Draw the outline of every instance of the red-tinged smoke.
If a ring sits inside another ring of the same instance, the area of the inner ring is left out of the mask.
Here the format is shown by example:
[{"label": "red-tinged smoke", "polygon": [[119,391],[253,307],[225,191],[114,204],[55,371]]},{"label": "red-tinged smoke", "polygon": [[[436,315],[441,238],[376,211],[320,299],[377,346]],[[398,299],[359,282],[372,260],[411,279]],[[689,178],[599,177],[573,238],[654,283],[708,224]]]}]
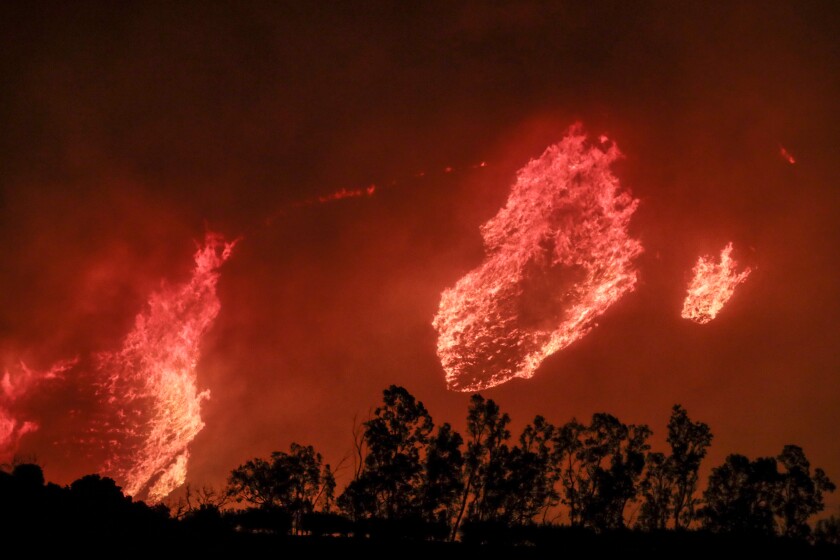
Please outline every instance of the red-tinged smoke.
[{"label": "red-tinged smoke", "polygon": [[25,435],[38,429],[38,423],[32,420],[20,418],[20,402],[41,383],[60,378],[64,372],[71,368],[77,363],[77,359],[59,361],[46,371],[35,371],[21,361],[16,369],[6,369],[0,382],[0,443],[0,462],[4,463],[10,461],[17,450],[20,439]]},{"label": "red-tinged smoke", "polygon": [[736,287],[745,281],[752,271],[749,267],[740,272],[736,272],[737,264],[731,257],[733,246],[731,242],[721,252],[719,263],[715,262],[713,256],[709,255],[701,256],[693,269],[693,277],[689,285],[681,314],[683,318],[691,320],[700,324],[706,324],[713,320],[733,295]]},{"label": "red-tinged smoke", "polygon": [[594,321],[624,295],[634,289],[637,275],[632,262],[642,251],[642,244],[628,236],[628,224],[638,204],[611,173],[610,166],[620,155],[618,148],[603,138],[600,145],[592,145],[577,124],[560,143],[553,145],[519,171],[505,206],[481,227],[487,255],[485,262],[443,293],[433,325],[438,331],[437,353],[444,368],[449,389],[472,392],[501,384],[515,377],[530,378],[545,358],[579,339],[594,326]]},{"label": "red-tinged smoke", "polygon": [[110,420],[102,427],[102,441],[108,444],[110,452],[103,471],[116,479],[128,495],[143,496],[156,503],[185,481],[189,454],[188,445],[204,426],[200,413],[202,401],[209,397],[209,391],[199,391],[196,381],[196,370],[202,338],[220,311],[220,303],[216,293],[219,267],[228,259],[236,242],[227,242],[218,234],[208,233],[204,243],[195,254],[195,267],[191,277],[186,283],[164,287],[150,297],[148,309],[137,315],[134,329],[127,335],[120,350],[99,354],[98,369],[101,376],[100,396],[104,399]]}]

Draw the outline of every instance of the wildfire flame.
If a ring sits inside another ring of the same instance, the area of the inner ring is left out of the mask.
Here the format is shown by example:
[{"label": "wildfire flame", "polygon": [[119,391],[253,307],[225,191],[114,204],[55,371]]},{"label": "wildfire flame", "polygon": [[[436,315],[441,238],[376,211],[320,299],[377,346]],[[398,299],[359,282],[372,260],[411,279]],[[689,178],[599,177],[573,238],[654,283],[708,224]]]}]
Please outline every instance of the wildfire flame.
[{"label": "wildfire flame", "polygon": [[700,324],[706,324],[713,320],[733,295],[736,287],[745,281],[751,272],[751,268],[745,268],[741,273],[736,273],[737,264],[731,257],[733,246],[731,241],[721,252],[719,263],[715,263],[711,255],[701,256],[693,269],[693,277],[689,285],[681,314],[683,318],[691,320]]},{"label": "wildfire flame", "polygon": [[484,263],[459,280],[453,288],[444,291],[433,324],[439,334],[437,349],[450,390],[475,391],[498,385],[516,377],[530,378],[544,359],[584,336],[594,325],[594,321],[625,294],[634,290],[637,278],[632,261],[644,250],[638,241],[629,237],[628,224],[638,204],[610,172],[610,166],[620,155],[618,148],[603,137],[598,147],[589,143],[580,125],[574,125],[565,138],[520,169],[505,206],[481,227],[487,255]]},{"label": "wildfire flame", "polygon": [[100,392],[117,421],[111,424],[107,435],[111,451],[103,470],[122,483],[127,494],[136,496],[146,491],[150,502],[158,502],[185,481],[189,456],[188,445],[204,426],[200,414],[201,402],[209,396],[209,391],[199,391],[195,381],[201,338],[209,329],[220,310],[216,287],[219,276],[218,268],[228,259],[236,242],[227,242],[218,234],[208,233],[204,243],[195,254],[195,267],[190,280],[182,284],[165,287],[150,296],[148,309],[136,317],[135,327],[126,337],[119,351],[100,354],[98,368],[104,379]]},{"label": "wildfire flame", "polygon": [[17,404],[43,382],[60,378],[64,372],[71,368],[79,361],[75,359],[59,361],[45,371],[37,371],[29,368],[22,360],[16,369],[12,370],[6,369],[0,383],[0,449],[0,461],[5,462],[10,461],[18,447],[20,439],[26,434],[37,430],[39,426],[35,421],[18,419]]}]

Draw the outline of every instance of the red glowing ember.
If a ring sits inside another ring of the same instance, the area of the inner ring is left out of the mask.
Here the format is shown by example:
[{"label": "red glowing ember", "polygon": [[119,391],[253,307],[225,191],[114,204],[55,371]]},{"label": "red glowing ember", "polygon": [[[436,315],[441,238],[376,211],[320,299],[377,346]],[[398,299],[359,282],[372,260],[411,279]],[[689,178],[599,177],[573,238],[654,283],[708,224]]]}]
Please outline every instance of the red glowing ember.
[{"label": "red glowing ember", "polygon": [[796,162],[796,160],[792,154],[784,147],[780,145],[779,153],[780,157],[793,166]]},{"label": "red glowing ember", "polygon": [[204,426],[200,415],[201,401],[209,397],[209,391],[199,391],[196,382],[196,369],[202,337],[207,332],[221,308],[215,289],[219,276],[218,269],[229,257],[236,242],[227,242],[219,235],[208,232],[204,244],[195,255],[195,267],[189,282],[165,287],[150,297],[148,309],[137,316],[134,329],[127,335],[119,351],[99,355],[99,370],[103,378],[101,393],[118,422],[109,427],[110,455],[103,470],[123,485],[126,493],[135,496],[145,494],[150,502],[158,502],[185,481],[189,454],[188,445]]},{"label": "red glowing ember", "polygon": [[444,292],[433,324],[439,334],[437,352],[445,371],[449,389],[475,392],[517,378],[530,378],[545,358],[571,344],[593,328],[595,319],[636,286],[636,273],[632,261],[643,251],[641,244],[628,236],[628,224],[638,204],[610,171],[610,166],[621,154],[605,137],[598,146],[591,144],[577,124],[560,143],[554,145],[519,171],[505,207],[481,227],[487,254],[485,262]]},{"label": "red glowing ember", "polygon": [[376,185],[372,184],[367,187],[356,189],[341,189],[327,195],[318,196],[318,202],[325,203],[348,198],[366,197],[373,196],[376,190]]},{"label": "red glowing ember", "polygon": [[734,246],[731,242],[721,251],[719,263],[714,262],[711,255],[701,256],[693,270],[693,277],[689,285],[681,314],[683,318],[702,324],[708,323],[714,319],[733,295],[736,287],[747,279],[751,272],[751,268],[745,268],[741,273],[736,273],[737,263],[730,257]]}]

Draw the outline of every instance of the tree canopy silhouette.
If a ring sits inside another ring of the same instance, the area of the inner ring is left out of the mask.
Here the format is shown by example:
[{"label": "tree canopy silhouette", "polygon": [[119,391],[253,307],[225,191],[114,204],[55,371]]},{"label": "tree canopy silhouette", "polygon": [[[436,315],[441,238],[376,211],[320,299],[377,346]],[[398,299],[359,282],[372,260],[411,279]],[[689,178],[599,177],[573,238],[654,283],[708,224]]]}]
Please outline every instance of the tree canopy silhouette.
[{"label": "tree canopy silhouette", "polygon": [[724,464],[713,469],[704,495],[705,505],[703,512],[705,528],[719,532],[750,532],[766,534],[779,533],[789,537],[806,537],[811,533],[807,520],[824,509],[824,493],[834,491],[835,486],[820,468],[811,475],[810,464],[801,448],[794,445],[786,445],[778,458],[761,458],[753,460],[738,454],[728,456]]},{"label": "tree canopy silhouette", "polygon": [[301,527],[303,516],[314,511],[319,504],[323,511],[329,511],[332,504],[335,481],[329,465],[324,465],[320,453],[315,452],[313,447],[292,443],[289,452],[272,452],[270,460],[254,458],[232,471],[228,483],[228,494],[239,502],[244,501],[263,510],[278,509],[290,515],[292,531],[298,532]]},{"label": "tree canopy silhouette", "polygon": [[[17,536],[36,530],[66,537],[126,539],[215,539],[248,535],[289,535],[370,537],[369,541],[411,539],[414,543],[461,540],[467,543],[519,544],[576,543],[571,550],[616,553],[628,547],[653,551],[670,542],[674,551],[702,550],[705,543],[743,543],[750,550],[782,550],[790,542],[811,542],[835,551],[840,542],[840,524],[836,515],[819,521],[813,530],[808,522],[825,508],[825,495],[836,488],[822,469],[812,467],[801,446],[785,445],[778,456],[753,459],[734,453],[712,470],[701,498],[698,494],[700,468],[713,438],[709,425],[692,419],[682,406],[674,405],[667,427],[667,452],[651,450],[649,426],[624,423],[609,413],[595,413],[587,423],[573,419],[556,426],[539,414],[512,439],[509,417],[494,400],[475,394],[469,398],[464,437],[447,422],[436,427],[425,405],[404,388],[393,385],[384,390],[381,403],[354,434],[354,448],[360,459],[359,468],[336,501],[334,472],[312,445],[291,444],[288,451],[274,451],[268,458],[254,457],[231,471],[225,491],[188,487],[172,511],[132,500],[112,479],[97,474],[87,475],[64,487],[45,482],[43,471],[37,464],[22,463],[0,468],[0,527]],[[634,532],[623,531],[637,515]]]},{"label": "tree canopy silhouette", "polygon": [[668,432],[667,441],[672,451],[668,456],[659,452],[652,452],[647,455],[645,472],[641,487],[644,498],[638,526],[648,529],[665,529],[670,519],[676,529],[690,526],[696,518],[698,474],[700,465],[707,452],[713,436],[708,425],[701,422],[695,422],[690,419],[686,410],[681,405],[674,405],[667,428]]},{"label": "tree canopy silhouette", "polygon": [[394,519],[419,517],[421,511],[424,468],[421,456],[425,451],[434,426],[431,418],[423,404],[404,388],[393,385],[383,392],[383,404],[374,410],[374,417],[365,423],[364,440],[367,450],[361,475],[352,481],[339,499],[339,506],[354,518],[371,518]]}]

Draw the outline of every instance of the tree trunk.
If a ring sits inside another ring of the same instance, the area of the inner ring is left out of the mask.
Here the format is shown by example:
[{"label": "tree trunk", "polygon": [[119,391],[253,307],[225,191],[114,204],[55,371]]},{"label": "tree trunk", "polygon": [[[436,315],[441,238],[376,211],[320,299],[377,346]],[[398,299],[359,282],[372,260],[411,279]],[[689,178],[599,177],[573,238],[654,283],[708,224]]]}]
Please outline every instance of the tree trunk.
[{"label": "tree trunk", "polygon": [[460,508],[458,515],[452,529],[450,538],[450,542],[454,542],[455,539],[462,520],[463,515],[465,511],[474,476],[474,471],[472,471],[465,486]]}]

